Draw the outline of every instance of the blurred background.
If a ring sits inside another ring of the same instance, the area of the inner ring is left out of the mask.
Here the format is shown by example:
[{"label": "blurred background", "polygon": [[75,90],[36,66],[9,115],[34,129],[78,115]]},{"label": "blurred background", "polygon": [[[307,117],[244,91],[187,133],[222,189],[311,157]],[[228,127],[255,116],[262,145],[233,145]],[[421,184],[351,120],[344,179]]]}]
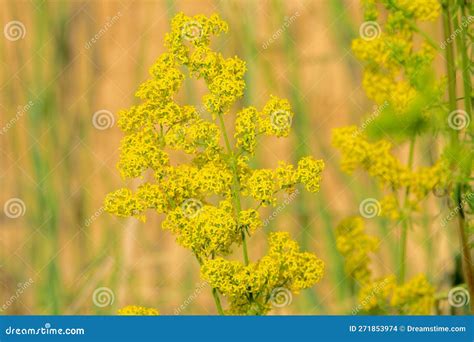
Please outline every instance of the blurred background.
[{"label": "blurred background", "polygon": [[[163,39],[173,15],[181,10],[188,15],[218,13],[230,26],[229,33],[215,40],[215,47],[227,56],[237,55],[247,62],[247,89],[241,104],[261,108],[271,93],[289,99],[296,114],[289,139],[267,139],[262,142],[256,164],[275,168],[278,158],[293,162],[306,153],[325,160],[326,166],[320,193],[300,193],[278,209],[278,216],[249,241],[251,259],[255,260],[266,252],[265,234],[273,230],[287,230],[307,250],[314,252],[326,262],[326,273],[321,283],[293,298],[291,305],[272,311],[277,314],[351,314],[356,302],[350,282],[344,275],[342,260],[335,247],[334,228],[341,219],[357,213],[361,201],[368,197],[379,198],[380,194],[372,181],[363,173],[348,176],[339,171],[337,151],[330,145],[331,128],[360,123],[362,117],[374,110],[361,89],[361,67],[350,51],[350,40],[357,36],[362,17],[358,0],[232,1],[178,1],[166,0],[144,1],[2,1],[0,49],[0,204],[4,210],[0,211],[0,314],[111,314],[124,305],[133,304],[159,308],[162,314],[216,314],[209,288],[199,278],[198,266],[192,255],[175,243],[174,237],[160,229],[162,217],[150,212],[146,224],[133,219],[119,219],[103,212],[103,196],[123,185],[116,167],[121,133],[116,124],[118,111],[137,102],[133,95],[139,84],[147,79],[149,67],[164,50]],[[454,272],[453,257],[458,249],[455,235],[446,229],[438,229],[439,219],[435,225],[418,224],[409,237],[409,276],[424,271],[441,289]],[[368,221],[368,231],[384,240],[373,262],[375,275],[395,273],[394,258],[399,231],[381,218]],[[181,103],[198,104],[196,85],[188,81],[178,98]],[[442,210],[428,202],[422,222],[430,222]],[[438,40],[440,24],[425,27]],[[269,217],[274,209],[268,209],[261,217]],[[407,156],[403,146],[399,156]],[[421,154],[417,164],[424,164]]]}]

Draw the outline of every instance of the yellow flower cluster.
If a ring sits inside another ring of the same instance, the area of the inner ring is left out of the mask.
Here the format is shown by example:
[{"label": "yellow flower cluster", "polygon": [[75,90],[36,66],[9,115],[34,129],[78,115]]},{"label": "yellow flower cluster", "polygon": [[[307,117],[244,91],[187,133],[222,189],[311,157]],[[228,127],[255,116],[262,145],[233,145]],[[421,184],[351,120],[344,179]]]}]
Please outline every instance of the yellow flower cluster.
[{"label": "yellow flower cluster", "polygon": [[[169,230],[177,236],[177,241],[180,245],[193,251],[200,260],[206,259],[215,255],[224,255],[229,253],[232,243],[240,240],[240,229],[233,217],[232,206],[229,202],[223,200],[218,207],[207,205],[200,207],[200,203],[184,203],[183,207],[179,207],[168,213],[166,218],[162,225],[164,230]],[[258,216],[254,216],[254,220],[258,220]],[[251,225],[256,225],[252,221]]]},{"label": "yellow flower cluster", "polygon": [[397,189],[405,185],[407,181],[407,170],[391,153],[392,146],[388,141],[382,140],[372,143],[368,141],[364,134],[360,132],[356,126],[351,126],[334,129],[333,133],[332,144],[342,152],[341,168],[346,172],[351,173],[358,168],[362,168],[379,181],[383,185]]},{"label": "yellow flower cluster", "polygon": [[433,307],[435,290],[429,283],[424,275],[420,275],[403,284],[397,284],[395,275],[389,275],[380,279],[373,280],[371,274],[369,253],[375,252],[380,241],[376,238],[368,235],[364,232],[364,225],[361,217],[349,217],[341,222],[336,228],[336,240],[337,248],[344,258],[345,270],[347,274],[357,281],[359,288],[358,297],[359,303],[358,307],[366,312],[373,313],[424,314],[431,314]]},{"label": "yellow flower cluster", "polygon": [[387,102],[398,112],[403,112],[407,107],[417,96],[417,91],[414,86],[416,76],[422,70],[431,65],[435,55],[435,49],[426,42],[422,43],[418,49],[413,37],[414,28],[411,22],[415,20],[425,21],[436,19],[440,13],[440,6],[437,0],[402,0],[390,1],[366,0],[362,2],[366,20],[373,21],[378,20],[377,2],[387,8],[389,12],[385,22],[380,26],[368,26],[367,32],[362,32],[361,37],[353,41],[352,48],[357,58],[366,64],[363,80],[363,86],[369,98],[380,104]]},{"label": "yellow flower cluster", "polygon": [[381,215],[390,219],[394,221],[397,221],[401,216],[401,211],[397,198],[392,194],[393,195],[388,195],[384,197],[380,200]]},{"label": "yellow flower cluster", "polygon": [[359,217],[350,217],[343,220],[336,228],[336,245],[338,250],[344,258],[345,272],[361,284],[365,284],[370,280],[371,272],[369,268],[370,260],[369,254],[377,250],[379,242],[377,238],[366,235],[363,220]]},{"label": "yellow flower cluster", "polygon": [[255,170],[247,177],[242,182],[244,193],[258,201],[263,205],[274,205],[276,201],[276,195],[280,190],[284,190],[291,192],[297,183],[302,183],[309,192],[315,192],[319,191],[321,179],[321,174],[324,168],[324,162],[321,160],[317,160],[310,156],[303,158],[299,161],[296,170],[293,165],[280,161],[278,166],[275,170],[269,169],[263,169]]},{"label": "yellow flower cluster", "polygon": [[388,309],[389,302],[387,302],[396,287],[396,277],[393,275],[389,275],[389,276],[376,280],[365,283],[360,289],[358,295],[359,304],[361,309],[367,312],[382,311],[387,311]]},{"label": "yellow flower cluster", "polygon": [[439,17],[441,8],[439,0],[398,0],[394,2],[401,10],[419,20],[423,21],[427,21],[434,20]]},{"label": "yellow flower cluster", "polygon": [[428,315],[432,313],[435,300],[435,290],[429,283],[424,275],[418,275],[402,285],[396,285],[395,275],[390,275],[385,278],[368,283],[361,288],[358,296],[360,305],[365,312],[394,313],[408,315]]},{"label": "yellow flower cluster", "polygon": [[236,116],[235,131],[236,145],[244,151],[252,155],[255,153],[255,149],[257,144],[258,126],[257,122],[258,118],[258,112],[256,108],[252,107],[248,107],[238,112]]},{"label": "yellow flower cluster", "polygon": [[237,146],[250,155],[254,154],[258,136],[264,134],[269,136],[284,137],[289,135],[294,114],[289,103],[286,99],[281,99],[275,96],[271,95],[269,100],[265,105],[261,112],[258,112],[256,108],[252,107],[245,108],[236,114],[236,120],[235,137],[237,140]]},{"label": "yellow flower cluster", "polygon": [[128,315],[149,316],[154,316],[159,315],[159,311],[157,309],[153,308],[141,307],[143,306],[141,306],[130,305],[125,307],[118,310],[118,314],[121,315]]},{"label": "yellow flower cluster", "polygon": [[[118,168],[124,179],[137,178],[147,180],[135,189],[123,188],[109,194],[105,200],[105,210],[121,217],[134,217],[145,221],[145,210],[152,209],[167,216],[161,226],[175,235],[178,243],[193,252],[206,271],[218,263],[222,263],[221,272],[235,264],[221,259],[233,251],[233,246],[242,244],[263,225],[257,210],[245,208],[244,198],[251,202],[251,207],[276,204],[278,191],[290,191],[300,184],[313,193],[319,190],[324,163],[311,157],[304,157],[294,166],[281,161],[276,169],[251,169],[250,158],[255,155],[258,135],[288,136],[294,114],[288,101],[272,95],[260,111],[253,107],[244,108],[236,113],[234,134],[228,134],[224,117],[243,94],[246,63],[236,56],[228,58],[210,48],[211,37],[227,31],[229,26],[216,15],[188,17],[181,13],[172,19],[171,30],[165,37],[166,50],[149,70],[150,78],[139,87],[136,95],[143,102],[119,113],[119,125],[125,135],[121,142]],[[294,291],[311,286],[322,277],[322,262],[311,254],[298,252],[298,246],[283,233],[270,238],[270,253],[258,263],[242,265],[238,272],[231,272],[235,285],[243,289],[253,288],[255,281],[271,281],[260,284],[266,292],[275,286],[286,286]],[[174,99],[188,74],[190,78],[205,80],[208,92],[202,96],[203,110],[198,110],[193,106],[178,104]],[[229,294],[221,278],[212,282],[214,288]],[[261,301],[267,308],[268,297]],[[203,271],[207,278],[216,276]],[[254,312],[268,311],[262,307]],[[264,294],[251,291],[255,296]],[[177,164],[184,157],[186,162]],[[244,302],[243,293],[239,300]]]},{"label": "yellow flower cluster", "polygon": [[422,167],[415,170],[411,170],[400,162],[392,153],[392,147],[391,143],[383,139],[375,142],[369,142],[366,136],[355,126],[341,127],[333,130],[332,144],[341,151],[342,156],[341,163],[341,167],[346,173],[351,173],[360,168],[364,169],[382,185],[391,190],[395,190],[406,187],[410,187],[411,194],[414,196],[413,202],[416,202],[425,196],[437,186],[443,187],[448,185],[449,179],[449,169],[447,161],[442,158],[431,167]]},{"label": "yellow flower cluster", "polygon": [[393,293],[393,295],[390,301],[391,306],[397,308],[401,314],[412,315],[424,315],[431,314],[432,312],[435,300],[435,291],[424,275],[418,275],[406,283],[401,286],[396,287]]},{"label": "yellow flower cluster", "polygon": [[[417,21],[428,21],[436,19],[440,14],[441,7],[438,0],[361,0],[366,22],[361,25],[360,37],[352,41],[352,49],[355,55],[364,65],[362,85],[368,97],[376,103],[384,112],[373,112],[361,127],[353,126],[334,129],[332,143],[341,153],[341,168],[349,174],[361,168],[375,179],[384,191],[389,192],[378,203],[380,214],[392,220],[409,219],[410,211],[418,209],[419,202],[430,192],[447,187],[449,180],[449,162],[442,156],[433,166],[413,168],[413,157],[414,145],[410,147],[409,161],[406,166],[394,155],[390,137],[409,139],[414,144],[415,137],[430,126],[424,123],[435,117],[437,102],[440,96],[443,81],[430,79],[429,86],[425,80],[431,77],[437,45],[425,36],[418,34]],[[428,314],[432,311],[434,300],[434,290],[423,274],[407,282],[401,281],[404,277],[404,267],[400,273],[399,284],[393,274],[375,281],[371,276],[369,253],[374,251],[378,243],[376,238],[365,235],[362,218],[350,218],[343,221],[336,229],[338,249],[345,258],[346,272],[361,284],[359,292],[359,307],[370,313]],[[390,138],[369,141],[364,130],[373,120],[379,136],[383,133]],[[387,11],[383,16],[378,12],[383,9]],[[405,197],[401,202],[398,197],[403,193]]]},{"label": "yellow flower cluster", "polygon": [[259,124],[261,128],[261,131],[267,135],[280,137],[284,137],[288,136],[291,128],[292,120],[294,113],[293,113],[289,102],[285,99],[280,99],[274,96],[271,96],[270,99],[264,107],[262,113],[262,115],[259,119]]},{"label": "yellow flower cluster", "polygon": [[305,252],[300,252],[298,244],[290,238],[289,234],[285,232],[270,233],[269,240],[269,250],[268,254],[255,263],[251,263],[247,266],[237,261],[229,261],[222,258],[218,258],[207,261],[203,266],[201,270],[202,277],[212,286],[227,296],[231,304],[230,313],[235,314],[250,314],[257,308],[259,313],[265,313],[271,308],[272,292],[279,287],[297,293],[302,289],[310,287],[321,279],[323,274],[324,263],[313,254]]}]

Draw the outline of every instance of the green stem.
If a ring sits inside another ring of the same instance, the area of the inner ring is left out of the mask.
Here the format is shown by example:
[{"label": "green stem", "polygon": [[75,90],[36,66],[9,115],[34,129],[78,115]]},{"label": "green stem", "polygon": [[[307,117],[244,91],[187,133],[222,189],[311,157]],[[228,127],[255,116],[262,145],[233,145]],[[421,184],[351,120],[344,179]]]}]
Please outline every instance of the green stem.
[{"label": "green stem", "polygon": [[[225,314],[222,307],[219,295],[219,291],[216,288],[212,287],[212,293],[214,301],[219,314],[221,315],[225,315]],[[200,266],[202,267],[202,261],[195,252],[194,255]],[[214,256],[211,257],[214,258]]]},{"label": "green stem", "polygon": [[[464,274],[465,279],[470,295],[470,299],[474,294],[474,282],[473,265],[470,250],[469,244],[465,228],[466,224],[464,208],[465,203],[463,203],[462,194],[462,185],[458,183],[455,190],[455,197],[458,210],[459,208],[458,217],[458,231],[462,252],[462,263]],[[471,299],[470,306],[471,312],[474,312],[474,304]]]},{"label": "green stem", "polygon": [[[458,182],[455,195],[456,201],[459,208],[458,217],[458,229],[461,247],[462,249],[462,262],[464,270],[465,278],[471,298],[474,298],[474,279],[473,264],[468,239],[466,232],[466,221],[462,196],[463,184]],[[472,93],[472,88],[470,72],[470,62],[465,41],[468,41],[467,32],[467,28],[464,29],[461,29],[461,35],[458,35],[457,42],[461,59],[461,72],[463,84],[464,96],[464,108],[469,118],[472,119],[472,101],[471,97]],[[462,1],[459,15],[462,23],[463,18],[467,20],[465,13],[465,3]],[[471,312],[474,312],[474,301],[472,299],[470,303]],[[471,129],[474,133],[474,125],[471,124]],[[460,26],[460,23],[456,23]]]},{"label": "green stem", "polygon": [[[411,226],[411,222],[409,210],[409,202],[410,188],[411,187],[407,186],[405,194],[403,209],[402,226],[400,242],[400,253],[399,258],[400,264],[398,280],[400,284],[404,283],[405,279],[406,269],[406,257],[407,243],[408,231]],[[409,170],[411,170],[413,166],[414,154],[415,142],[415,138],[412,138],[410,142],[409,152],[408,165]]]},{"label": "green stem", "polygon": [[[464,102],[465,110],[468,115],[471,120],[472,118],[472,101],[471,97],[472,93],[472,89],[470,67],[470,61],[466,45],[466,41],[468,41],[467,32],[468,28],[463,29],[461,28],[461,34],[457,35],[457,42],[461,59],[461,70],[464,92]],[[463,3],[460,14],[461,22],[457,24],[460,28],[463,20],[467,21],[467,18],[463,14],[465,11]],[[471,125],[471,129],[474,129],[474,125]]]},{"label": "green stem", "polygon": [[[230,144],[225,125],[222,113],[218,113],[219,121],[222,132],[227,150],[228,153],[231,160],[231,165],[233,176],[232,197],[234,201],[234,215],[237,225],[240,226],[239,221],[239,217],[241,210],[241,204],[239,190],[240,192],[240,183],[238,177],[238,173],[237,160],[234,152]],[[243,254],[244,262],[246,266],[249,264],[249,260],[247,248],[245,231],[242,229],[241,233]]]},{"label": "green stem", "polygon": [[212,293],[217,309],[219,314],[221,315],[225,315],[225,314],[222,307],[220,299],[218,292],[216,288],[214,288],[212,289]]},{"label": "green stem", "polygon": [[[455,186],[454,195],[458,210],[458,234],[461,247],[462,263],[464,277],[468,287],[471,298],[474,298],[474,282],[473,265],[467,238],[465,226],[466,226],[465,214],[463,208],[462,197],[463,181],[457,181]],[[448,44],[446,48],[446,54],[448,81],[449,108],[451,112],[457,110],[456,77],[456,67],[454,63],[454,51],[453,44]],[[464,59],[467,58],[467,54],[465,42],[466,36],[464,35],[460,38],[458,37],[457,41],[462,60],[462,71],[464,91],[471,91],[471,85],[467,67]],[[450,10],[452,7],[452,0],[446,0],[443,4],[443,19],[444,37],[446,40],[451,36],[452,32]],[[470,100],[471,93],[464,93],[466,107],[466,111],[472,117],[472,104]],[[460,142],[459,135],[457,130],[451,129],[451,144],[456,147]],[[471,312],[474,312],[474,301],[470,300],[470,306]]]},{"label": "green stem", "polygon": [[[451,112],[456,110],[457,106],[456,85],[456,72],[454,60],[454,51],[453,44],[449,42],[446,46],[445,50],[446,64],[448,80],[448,94],[449,108]],[[450,0],[446,0],[443,4],[443,24],[444,38],[446,42],[451,38],[452,32],[450,16]],[[451,130],[451,143],[456,145],[458,138],[456,130]]]}]

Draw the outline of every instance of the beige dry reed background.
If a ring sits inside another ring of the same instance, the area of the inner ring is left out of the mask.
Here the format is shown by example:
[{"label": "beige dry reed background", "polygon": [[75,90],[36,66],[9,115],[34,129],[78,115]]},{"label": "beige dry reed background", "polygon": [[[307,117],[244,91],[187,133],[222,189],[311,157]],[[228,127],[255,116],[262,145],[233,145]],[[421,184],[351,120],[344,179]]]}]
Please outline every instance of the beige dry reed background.
[{"label": "beige dry reed background", "polygon": [[[0,78],[0,215],[0,314],[114,314],[119,307],[131,304],[156,307],[164,314],[216,314],[209,287],[199,277],[199,268],[192,255],[175,243],[172,236],[160,228],[162,218],[150,214],[146,223],[130,219],[119,219],[103,211],[103,198],[107,193],[119,187],[122,182],[115,168],[121,134],[117,126],[117,111],[137,103],[133,95],[138,84],[147,79],[149,67],[164,50],[162,42],[174,14],[181,11],[188,15],[217,13],[230,24],[230,32],[216,40],[215,44],[225,56],[237,55],[247,62],[246,92],[241,104],[262,107],[270,93],[288,98],[296,113],[291,138],[264,144],[257,157],[259,166],[274,166],[279,159],[295,160],[309,152],[326,162],[321,190],[318,194],[298,193],[276,208],[268,208],[262,216],[266,225],[252,240],[250,255],[255,259],[265,254],[265,233],[277,230],[290,231],[304,249],[316,252],[326,265],[324,278],[318,286],[304,291],[287,305],[275,308],[275,314],[350,314],[357,311],[354,289],[344,273],[343,261],[336,248],[334,228],[343,217],[358,213],[360,202],[380,195],[373,181],[360,172],[350,177],[340,171],[338,153],[330,144],[331,129],[360,122],[362,114],[376,110],[361,89],[361,66],[350,49],[350,41],[358,35],[362,16],[358,0],[250,1],[31,1],[1,1]],[[411,234],[408,246],[409,274],[425,273],[446,291],[459,279],[459,265],[454,264],[459,248],[455,233],[447,229],[428,230],[423,222],[437,215],[447,215],[431,202],[425,207],[423,220]],[[384,275],[395,268],[399,231],[389,227],[388,220],[368,221],[368,232],[383,237],[383,247],[373,260],[376,275]],[[187,82],[177,97],[181,103],[198,104],[203,91],[196,83]],[[426,27],[434,37],[441,37],[441,27]],[[448,303],[443,303],[443,312],[453,312]],[[443,62],[440,56],[437,61],[438,69],[443,71]]]}]

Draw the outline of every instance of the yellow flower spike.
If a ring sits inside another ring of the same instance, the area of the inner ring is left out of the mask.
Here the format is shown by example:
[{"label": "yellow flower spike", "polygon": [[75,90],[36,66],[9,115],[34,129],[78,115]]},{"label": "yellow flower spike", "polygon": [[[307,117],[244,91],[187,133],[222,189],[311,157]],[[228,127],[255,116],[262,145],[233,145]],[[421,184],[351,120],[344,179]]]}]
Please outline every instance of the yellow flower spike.
[{"label": "yellow flower spike", "polygon": [[145,209],[145,204],[138,198],[133,194],[131,190],[123,188],[109,194],[108,194],[104,202],[104,207],[107,212],[112,213],[120,217],[126,217],[133,216],[145,222],[145,216],[141,214]]},{"label": "yellow flower spike", "polygon": [[359,292],[358,297],[359,304],[357,308],[357,311],[363,310],[368,311],[378,310],[384,313],[388,308],[388,302],[396,286],[396,277],[393,275],[389,275],[389,276],[370,282],[365,283],[361,288]]},{"label": "yellow flower spike", "polygon": [[435,289],[428,283],[425,275],[418,275],[402,285],[397,285],[395,275],[390,275],[381,279],[371,282],[366,283],[360,290],[358,295],[359,303],[358,309],[368,312],[375,312],[388,314],[419,315],[428,315],[432,313],[434,302]]},{"label": "yellow flower spike", "polygon": [[[209,17],[198,15],[191,18],[179,12],[171,22],[171,32],[165,36],[166,52],[160,56],[150,69],[150,78],[141,85],[135,94],[144,102],[119,113],[119,127],[126,133],[121,143],[118,167],[124,178],[147,178],[136,190],[120,189],[108,195],[105,200],[105,210],[121,217],[134,217],[145,220],[144,210],[151,209],[166,215],[161,227],[176,236],[177,243],[191,251],[202,265],[201,276],[211,284],[218,311],[223,313],[219,299],[221,295],[228,296],[229,312],[241,314],[264,314],[271,309],[270,301],[273,290],[282,287],[297,294],[301,289],[311,287],[321,279],[324,267],[323,262],[311,253],[299,251],[298,245],[285,233],[275,233],[269,236],[269,253],[257,262],[249,262],[247,252],[247,238],[263,226],[257,207],[276,204],[278,191],[291,191],[300,183],[313,193],[319,189],[324,162],[310,157],[302,158],[297,167],[280,161],[276,169],[252,169],[249,158],[254,156],[257,146],[257,136],[264,134],[282,137],[289,135],[293,113],[287,100],[272,96],[261,112],[251,106],[236,112],[235,131],[228,132],[223,117],[244,93],[246,64],[236,56],[228,58],[210,48],[211,37],[227,31],[227,24],[216,15]],[[174,97],[188,75],[195,79],[203,79],[209,91],[203,96],[200,108],[176,103]],[[234,247],[241,245],[243,249],[245,263],[225,260],[224,256],[234,252]],[[122,309],[124,313],[145,312],[139,306]],[[242,196],[250,196],[255,201],[246,208],[247,202],[241,201]],[[188,162],[176,163],[183,158],[174,158],[177,150]],[[233,147],[230,140],[232,136],[236,139]]]},{"label": "yellow flower spike", "polygon": [[395,196],[393,195],[389,195],[387,196],[386,196],[380,201],[381,215],[390,219],[394,221],[400,220],[401,214],[398,202]]},{"label": "yellow flower spike", "polygon": [[130,305],[125,307],[118,310],[118,314],[121,315],[128,315],[149,316],[155,316],[159,315],[159,311],[157,309],[153,308],[141,307],[143,306],[141,306]]},{"label": "yellow flower spike", "polygon": [[379,0],[361,0],[361,2],[364,14],[364,17],[366,21],[374,21],[378,18],[379,14],[378,10],[377,9],[377,1]]},{"label": "yellow flower spike", "polygon": [[298,173],[296,171],[294,166],[283,161],[279,161],[278,166],[275,171],[275,176],[278,183],[278,189],[286,189],[288,192],[292,192],[299,179]]},{"label": "yellow flower spike", "polygon": [[215,255],[225,255],[230,253],[230,247],[234,242],[239,240],[240,232],[233,217],[232,212],[224,209],[226,208],[203,205],[205,206],[195,208],[195,210],[190,212],[184,211],[182,207],[176,209],[168,214],[163,224],[163,229],[169,230],[177,235],[177,242],[182,246],[191,250],[201,259],[205,259]]},{"label": "yellow flower spike", "polygon": [[344,261],[346,273],[362,284],[364,284],[370,281],[371,273],[369,267],[370,259],[369,254],[377,250],[379,242],[377,238],[367,235],[365,232],[363,220],[359,217],[351,217],[343,220],[336,228],[336,244],[337,248],[344,258]]},{"label": "yellow flower spike", "polygon": [[231,305],[230,314],[251,314],[256,305],[264,313],[271,309],[269,302],[271,298],[270,294],[276,289],[283,288],[296,294],[301,290],[312,286],[321,280],[324,270],[324,263],[313,254],[305,252],[300,252],[298,244],[290,238],[289,234],[285,232],[276,232],[269,235],[269,253],[256,263],[252,263],[246,266],[239,262],[226,260],[222,258],[218,258],[205,262],[201,270],[201,274],[204,279],[228,297]]},{"label": "yellow flower spike", "polygon": [[391,153],[391,144],[385,140],[381,140],[375,143],[369,143],[363,133],[362,134],[355,125],[350,127],[338,128],[333,131],[332,144],[342,152],[341,168],[345,171],[351,173],[357,168],[361,167],[367,171],[383,185],[387,185],[394,189],[397,189],[407,184],[409,173],[408,169],[399,162]]},{"label": "yellow flower spike", "polygon": [[416,19],[423,21],[431,21],[436,19],[439,17],[441,8],[440,2],[437,0],[397,0],[396,3],[400,9],[411,15]]},{"label": "yellow flower spike", "polygon": [[274,205],[276,200],[275,195],[275,189],[274,174],[273,170],[267,169],[259,169],[253,171],[250,176],[247,180],[246,185],[246,194],[247,194],[256,200],[261,202],[265,206],[270,205]]},{"label": "yellow flower spike", "polygon": [[255,231],[263,226],[263,224],[260,218],[259,212],[253,209],[249,209],[247,210],[240,211],[239,216],[239,223],[241,227],[241,229],[244,229],[251,234],[255,232]]},{"label": "yellow flower spike", "polygon": [[253,156],[257,143],[256,139],[257,135],[257,125],[258,111],[253,107],[249,107],[244,109],[237,113],[236,118],[235,127],[236,125],[234,137],[236,138],[236,146],[246,152]]},{"label": "yellow flower spike", "polygon": [[431,284],[426,279],[425,275],[418,275],[406,283],[401,286],[396,287],[390,302],[391,306],[397,308],[401,314],[410,315],[428,315],[432,313],[435,300],[435,291]]},{"label": "yellow flower spike", "polygon": [[316,192],[320,189],[321,175],[324,168],[324,162],[321,160],[317,160],[310,156],[301,159],[298,163],[297,176],[300,182],[305,185],[306,189],[310,192]]}]

